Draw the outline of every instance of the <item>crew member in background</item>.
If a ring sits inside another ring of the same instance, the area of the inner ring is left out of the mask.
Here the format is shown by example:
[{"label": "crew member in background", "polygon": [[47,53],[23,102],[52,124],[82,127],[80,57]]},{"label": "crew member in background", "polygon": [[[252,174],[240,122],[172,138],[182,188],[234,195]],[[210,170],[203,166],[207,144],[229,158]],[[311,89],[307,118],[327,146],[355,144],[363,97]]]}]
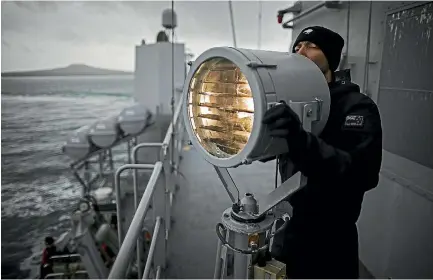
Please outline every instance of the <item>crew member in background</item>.
[{"label": "crew member in background", "polygon": [[101,243],[100,250],[101,255],[107,268],[110,268],[114,262],[115,260],[116,255],[114,253],[107,244],[103,243]]},{"label": "crew member in background", "polygon": [[44,279],[47,274],[53,273],[53,262],[50,258],[58,253],[57,252],[53,237],[49,236],[45,238],[45,247],[43,251],[42,256],[40,271],[40,279]]},{"label": "crew member in background", "polygon": [[382,158],[382,131],[380,114],[376,104],[367,96],[361,93],[358,85],[347,81],[336,81],[335,72],[339,64],[344,41],[340,35],[324,27],[313,26],[303,29],[293,44],[293,52],[309,58],[320,68],[327,80],[331,95],[330,115],[326,126],[320,135],[316,136],[304,130],[298,117],[290,107],[284,103],[274,106],[265,113],[263,123],[268,125],[272,136],[286,139],[289,147],[289,152],[280,158],[280,171],[282,182],[286,181],[293,173],[288,171],[291,164],[308,178],[306,186],[293,195],[289,202],[293,208],[293,215],[285,234],[283,249],[288,278],[359,278],[358,235],[356,223],[360,214],[364,193],[377,186]]}]

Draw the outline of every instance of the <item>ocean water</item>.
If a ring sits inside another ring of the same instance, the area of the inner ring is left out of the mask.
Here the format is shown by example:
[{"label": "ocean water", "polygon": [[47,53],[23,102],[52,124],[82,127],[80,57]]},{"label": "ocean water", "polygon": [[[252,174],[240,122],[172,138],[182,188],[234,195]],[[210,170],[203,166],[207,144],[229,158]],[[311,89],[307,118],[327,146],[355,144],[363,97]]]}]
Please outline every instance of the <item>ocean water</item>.
[{"label": "ocean water", "polygon": [[68,133],[99,118],[118,113],[125,107],[132,104],[133,76],[83,77],[60,77],[2,78],[1,89],[1,235],[2,242],[1,254],[1,278],[24,278],[29,276],[25,261],[39,247],[45,236],[50,235],[56,236],[68,229],[70,224],[69,217],[71,209],[75,206],[80,195],[80,186],[68,168],[71,160],[60,151]]}]

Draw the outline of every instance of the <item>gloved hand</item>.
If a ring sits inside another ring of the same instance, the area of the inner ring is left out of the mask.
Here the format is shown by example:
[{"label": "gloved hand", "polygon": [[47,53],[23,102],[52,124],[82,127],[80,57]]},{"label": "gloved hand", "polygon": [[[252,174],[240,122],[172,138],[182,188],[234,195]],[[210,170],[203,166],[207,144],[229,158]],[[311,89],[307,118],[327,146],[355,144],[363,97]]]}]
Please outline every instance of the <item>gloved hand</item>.
[{"label": "gloved hand", "polygon": [[263,124],[267,124],[270,130],[270,135],[274,137],[279,137],[288,140],[290,146],[290,139],[296,139],[303,130],[302,125],[298,116],[284,101],[281,101],[281,104],[276,105],[268,110],[266,112],[262,120]]}]

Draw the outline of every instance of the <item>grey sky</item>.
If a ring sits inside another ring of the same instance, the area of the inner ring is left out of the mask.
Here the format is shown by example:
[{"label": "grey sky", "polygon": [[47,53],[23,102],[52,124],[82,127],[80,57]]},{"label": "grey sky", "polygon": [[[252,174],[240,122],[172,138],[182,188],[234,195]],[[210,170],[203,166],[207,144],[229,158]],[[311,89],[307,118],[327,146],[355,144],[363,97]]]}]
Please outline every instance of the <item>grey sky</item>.
[{"label": "grey sky", "polygon": [[[2,2],[1,8],[2,54],[2,71],[25,70],[60,67],[75,63],[84,63],[94,66],[115,69],[134,70],[134,48],[143,38],[148,42],[154,42],[158,31],[162,30],[161,19],[162,10],[171,6],[171,1],[111,2],[90,2]],[[177,39],[185,44],[194,54],[198,55],[210,47],[226,45],[233,45],[227,1],[175,1],[175,7],[178,17]],[[282,29],[276,19],[277,10],[290,6],[291,1],[280,1],[274,2],[262,1],[262,36],[261,49],[287,51],[291,36],[290,31]],[[233,7],[238,47],[249,48],[257,48],[258,26],[258,11],[259,3],[255,1],[233,1]]]}]

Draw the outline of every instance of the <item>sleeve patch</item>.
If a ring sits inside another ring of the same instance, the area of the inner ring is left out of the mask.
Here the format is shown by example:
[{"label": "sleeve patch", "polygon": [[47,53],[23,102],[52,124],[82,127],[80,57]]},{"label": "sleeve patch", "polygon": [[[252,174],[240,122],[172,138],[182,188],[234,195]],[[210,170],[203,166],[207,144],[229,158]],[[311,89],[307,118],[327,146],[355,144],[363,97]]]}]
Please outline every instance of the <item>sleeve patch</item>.
[{"label": "sleeve patch", "polygon": [[363,128],[364,126],[364,117],[359,115],[350,115],[346,117],[343,127],[346,128]]}]

